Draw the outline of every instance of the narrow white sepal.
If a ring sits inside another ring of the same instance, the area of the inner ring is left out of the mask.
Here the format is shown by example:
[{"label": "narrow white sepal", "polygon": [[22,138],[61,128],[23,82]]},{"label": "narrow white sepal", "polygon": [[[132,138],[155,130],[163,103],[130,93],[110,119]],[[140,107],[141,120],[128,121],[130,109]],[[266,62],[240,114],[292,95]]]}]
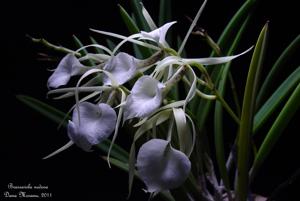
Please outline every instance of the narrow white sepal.
[{"label": "narrow white sepal", "polygon": [[253,47],[253,46],[251,47],[245,51],[237,55],[228,56],[222,57],[217,57],[201,58],[197,58],[181,59],[182,62],[189,64],[191,64],[195,62],[205,65],[214,65],[219,64],[226,63],[236,58],[245,54],[250,51]]},{"label": "narrow white sepal", "polygon": [[43,158],[43,160],[48,159],[67,149],[70,147],[75,143],[70,140],[69,142],[60,148],[48,155]]}]

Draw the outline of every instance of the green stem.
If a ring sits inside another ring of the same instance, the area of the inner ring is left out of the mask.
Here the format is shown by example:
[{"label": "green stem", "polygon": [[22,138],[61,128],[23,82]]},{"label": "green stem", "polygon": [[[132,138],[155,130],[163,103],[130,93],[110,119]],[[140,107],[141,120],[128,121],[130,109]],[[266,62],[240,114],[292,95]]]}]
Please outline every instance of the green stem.
[{"label": "green stem", "polygon": [[163,94],[165,95],[170,91],[173,86],[181,80],[186,71],[186,67],[184,66],[182,66],[173,76],[173,77],[168,80],[165,84],[165,89],[164,87]]},{"label": "green stem", "polygon": [[52,44],[46,40],[42,38],[36,39],[38,38],[34,38],[28,35],[26,36],[31,39],[33,43],[39,43],[50,49],[54,49],[52,50],[59,51],[65,53],[71,53],[75,54],[75,55],[80,57],[81,55],[81,54],[70,49],[60,46],[55,46],[57,45]]},{"label": "green stem", "polygon": [[169,54],[173,56],[179,56],[179,55],[176,50],[175,50],[171,48],[164,48],[163,50],[168,54]]},{"label": "green stem", "polygon": [[229,71],[228,77],[229,76],[230,85],[233,97],[233,100],[236,107],[236,111],[239,116],[240,116],[241,112],[241,107],[239,101],[238,94],[236,90],[236,86],[231,72]]},{"label": "green stem", "polygon": [[158,51],[149,57],[145,59],[139,61],[138,63],[138,67],[141,68],[149,66],[162,59],[164,55],[164,51],[160,50],[161,51]]},{"label": "green stem", "polygon": [[219,100],[221,104],[224,108],[230,115],[237,124],[239,124],[240,120],[227,103],[219,93],[216,88],[215,88],[213,83],[207,71],[202,65],[197,63],[193,63],[192,65],[196,66],[203,74],[207,81],[207,87],[211,90],[213,91],[217,98],[217,100]]},{"label": "green stem", "polygon": [[238,116],[236,115],[228,104],[224,99],[215,88],[214,91],[213,89],[215,95],[216,95],[218,102],[219,100],[221,104],[224,108],[229,114],[237,124],[240,124],[240,120]]}]

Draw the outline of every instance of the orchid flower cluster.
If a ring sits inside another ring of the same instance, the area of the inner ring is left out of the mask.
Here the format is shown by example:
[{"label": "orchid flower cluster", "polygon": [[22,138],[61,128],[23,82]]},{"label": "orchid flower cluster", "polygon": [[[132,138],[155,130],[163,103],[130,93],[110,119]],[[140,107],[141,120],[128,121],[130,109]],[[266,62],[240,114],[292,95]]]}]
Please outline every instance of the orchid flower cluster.
[{"label": "orchid flower cluster", "polygon": [[[94,146],[102,142],[112,136],[112,141],[108,154],[107,160],[110,161],[110,154],[120,129],[125,124],[131,126],[134,133],[130,152],[129,165],[130,172],[137,172],[138,177],[145,183],[147,192],[152,194],[179,187],[189,176],[191,169],[190,157],[195,145],[196,137],[195,125],[186,107],[195,95],[212,101],[216,96],[213,92],[214,86],[205,66],[226,63],[250,50],[234,56],[203,58],[182,58],[180,55],[186,41],[182,45],[177,52],[168,45],[166,38],[168,31],[177,22],[169,22],[160,27],[150,26],[153,30],[149,32],[142,31],[127,37],[117,34],[103,31],[91,30],[98,33],[118,38],[122,41],[112,50],[104,46],[97,44],[88,45],[68,54],[62,58],[55,70],[48,80],[49,94],[60,94],[57,99],[75,96],[76,104],[71,108],[72,116],[68,123],[67,132],[71,142],[48,156],[52,156],[74,144],[86,151],[92,151]],[[151,57],[140,59],[136,58],[132,55],[121,51],[121,46],[128,42],[149,49],[152,53]],[[169,92],[182,83],[189,87],[188,93],[180,100],[168,96]],[[101,54],[89,53],[83,56],[78,52],[89,47],[95,47],[101,49],[106,53]],[[79,78],[75,87],[64,87],[73,79]],[[199,84],[213,93],[208,94],[200,90]],[[86,65],[87,60],[92,61],[93,65]],[[187,33],[185,40],[190,35],[191,28]],[[162,124],[167,129],[161,129]],[[130,180],[134,179],[131,174]],[[148,136],[146,139],[141,136]],[[135,149],[138,148],[137,155]]]}]

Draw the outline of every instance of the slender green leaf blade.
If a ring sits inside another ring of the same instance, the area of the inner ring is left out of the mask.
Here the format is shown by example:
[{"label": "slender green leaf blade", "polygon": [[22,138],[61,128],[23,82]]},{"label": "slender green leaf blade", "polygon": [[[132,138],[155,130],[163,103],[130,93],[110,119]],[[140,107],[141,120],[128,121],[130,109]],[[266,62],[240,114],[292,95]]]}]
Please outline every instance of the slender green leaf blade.
[{"label": "slender green leaf blade", "polygon": [[[196,114],[198,120],[198,124],[201,131],[203,129],[210,111],[211,111],[212,105],[213,102],[205,99],[201,99],[196,110],[197,111]],[[222,74],[223,70],[222,72],[223,66],[222,69],[219,65],[219,67],[215,67],[211,74],[211,78],[216,86],[218,86],[221,84],[217,83],[220,81]],[[244,22],[244,24],[239,28],[240,32],[236,35],[236,38],[242,37],[242,33],[245,31],[248,24],[252,15],[250,13]],[[232,48],[236,48],[238,44],[238,43],[235,44],[233,43],[230,48],[230,49],[224,52],[222,52],[226,55],[230,54],[232,52],[229,50],[235,50]],[[206,89],[202,89],[205,90],[203,91],[207,93],[210,92]],[[239,37],[239,33],[241,34]],[[222,55],[217,55],[220,56]]]},{"label": "slender green leaf blade", "polygon": [[[94,48],[96,53],[100,54],[104,54],[104,51],[102,49],[98,48],[94,47],[96,48]],[[93,45],[94,44],[99,44],[94,38],[90,36],[91,37],[89,37]]]},{"label": "slender green leaf blade", "polygon": [[[217,43],[219,46],[223,54],[228,55],[228,48],[230,47],[230,43],[233,39],[234,35],[238,32],[238,28],[243,21],[248,17],[246,16],[250,17],[255,6],[259,1],[260,0],[247,0],[240,8],[231,19],[229,23],[227,25],[219,38],[218,42]],[[201,114],[202,112],[202,116],[200,119],[200,128],[202,129],[205,123],[206,116],[207,116],[210,110],[212,105],[210,101],[205,100],[201,100],[199,105],[198,112],[196,113]],[[220,68],[214,68],[211,77],[213,81],[214,81],[216,85],[220,77]],[[212,50],[211,56],[216,56],[216,52]],[[208,66],[208,70],[209,72],[212,68]]]},{"label": "slender green leaf blade", "polygon": [[[217,43],[221,49],[221,50],[223,53],[227,51],[230,46],[230,41],[231,43],[232,39],[239,29],[238,29],[245,20],[246,18],[249,14],[254,8],[257,2],[258,4],[259,0],[247,0],[240,8],[231,19],[230,21],[227,25],[219,38],[218,42]],[[216,56],[215,52],[213,51],[211,55],[212,56]]]},{"label": "slender green leaf blade", "polygon": [[[84,46],[82,42],[81,42],[77,36],[74,35],[72,36],[74,41],[77,48],[80,48]],[[82,49],[84,50],[79,51],[83,56],[89,53],[87,51],[86,49]]]},{"label": "slender green leaf blade", "polygon": [[[51,106],[32,97],[24,95],[16,95],[17,99],[24,103],[26,105],[35,110],[44,116],[45,116],[51,120],[58,124],[62,123],[61,122],[64,118],[66,114],[63,112]],[[62,124],[65,126],[67,126],[67,121],[66,121]]]},{"label": "slender green leaf blade", "polygon": [[161,26],[171,19],[171,10],[172,12],[171,5],[171,0],[160,0],[159,15],[159,26]]},{"label": "slender green leaf blade", "polygon": [[[73,34],[73,39],[78,49],[79,48],[80,48],[84,46],[83,44],[79,39],[79,38],[74,35]],[[78,52],[83,56],[88,54],[88,51],[86,49],[82,49],[82,50]],[[94,61],[92,60],[88,60],[86,61],[88,65],[93,66],[95,65]]]},{"label": "slender green leaf blade", "polygon": [[238,142],[238,159],[237,163],[238,173],[236,188],[236,194],[239,201],[245,201],[247,200],[249,180],[248,170],[250,146],[251,142],[250,137],[252,132],[252,128],[254,115],[255,99],[258,82],[258,78],[263,64],[263,60],[264,54],[266,47],[266,40],[267,36],[268,24],[266,24],[262,30],[257,41],[251,61],[248,74],[245,88],[241,118],[239,131]]},{"label": "slender green leaf blade", "polygon": [[270,89],[273,83],[274,79],[276,79],[277,75],[280,74],[280,71],[285,69],[286,67],[286,65],[289,60],[297,51],[300,47],[300,33],[290,44],[283,52],[277,60],[273,66],[271,70],[268,74],[262,85],[258,94],[257,102],[256,104],[258,108],[268,96],[270,93]]},{"label": "slender green leaf blade", "polygon": [[[53,107],[34,98],[29,96],[23,95],[17,95],[16,98],[28,106],[54,122],[58,124],[60,124],[64,119],[68,119],[70,118],[65,118],[66,114],[63,112]],[[113,148],[111,154],[114,158],[116,158],[121,161],[125,162],[128,161],[129,154],[124,149],[119,146],[115,144],[114,143]],[[102,150],[106,153],[108,152],[111,141],[107,139],[108,140],[105,140],[101,143],[95,146],[98,148]],[[66,127],[67,125],[67,121],[64,121],[62,126]]]},{"label": "slender green leaf blade", "polygon": [[257,132],[264,124],[269,118],[285,99],[290,93],[297,85],[300,81],[300,66],[284,81],[272,95],[264,104],[255,115],[253,130],[253,134],[256,134]]},{"label": "slender green leaf blade", "polygon": [[[112,157],[117,159],[121,161],[121,162],[128,163],[128,160],[129,156],[128,152],[124,150],[124,149],[119,146],[115,144],[113,144],[112,147],[110,154]],[[108,153],[109,149],[111,145],[111,141],[106,139],[101,143],[95,146],[98,148],[103,151],[103,152]]]},{"label": "slender green leaf blade", "polygon": [[139,2],[141,1],[137,0],[131,0],[130,3],[131,1],[131,6],[133,10],[134,15],[135,15],[138,27],[144,31],[150,31],[150,29],[146,22],[145,21],[144,16],[143,18],[142,10],[141,6]]},{"label": "slender green leaf blade", "polygon": [[132,19],[125,9],[120,5],[119,4],[120,13],[122,18],[124,22],[131,34],[138,33],[140,31],[133,19]]},{"label": "slender green leaf blade", "polygon": [[[228,55],[228,52],[231,46],[230,44],[240,29],[242,25],[241,25],[245,20],[249,21],[252,16],[253,10],[255,6],[259,1],[260,0],[247,0],[240,8],[236,13],[231,19],[222,33],[217,43],[218,44],[221,51],[224,55]],[[199,120],[199,126],[201,130],[202,130],[206,122],[205,122],[210,111],[211,111],[212,105],[211,101],[206,101],[208,100],[201,99],[197,111],[197,116]],[[212,69],[211,75],[211,79],[213,80],[214,84],[218,85],[218,82],[221,76],[221,68],[211,68],[214,66],[208,66],[207,69],[210,72]],[[220,56],[222,55],[217,55],[218,52],[212,51],[211,56]]]},{"label": "slender green leaf blade", "polygon": [[[111,164],[126,172],[128,172],[129,168],[128,165],[129,164],[124,162],[124,161],[119,160],[115,158],[110,157],[112,158],[109,159]],[[107,160],[107,157],[103,156],[102,158],[105,160]]]},{"label": "slender green leaf blade", "polygon": [[[214,125],[215,131],[215,139],[216,155],[218,166],[220,173],[220,175],[224,183],[226,188],[229,190],[230,188],[230,184],[228,175],[226,167],[225,156],[223,132],[223,109],[221,103],[217,101],[215,105]],[[221,78],[219,83],[217,87],[218,87],[218,91],[221,96],[225,96],[225,88],[227,80],[227,78],[229,74],[230,64],[232,63],[227,63],[223,68],[221,72]],[[229,50],[229,54],[233,54],[233,53],[237,47],[248,22],[249,22],[249,18],[247,18],[243,24]]]},{"label": "slender green leaf blade", "polygon": [[299,109],[300,107],[300,83],[298,83],[298,85],[290,97],[281,111],[272,125],[272,126],[259,149],[250,172],[250,176],[251,180],[254,178],[258,170],[269,154],[286,127],[293,116]]},{"label": "slender green leaf blade", "polygon": [[129,155],[129,172],[128,189],[128,199],[131,195],[131,194],[134,178],[135,169],[136,157],[136,153],[135,142],[133,142],[131,146],[130,152]]},{"label": "slender green leaf blade", "polygon": [[112,40],[108,39],[106,39],[106,42],[109,49],[112,50],[116,47],[116,45]]},{"label": "slender green leaf blade", "polygon": [[[135,21],[121,5],[119,5],[120,11],[121,16],[126,26],[131,34],[139,33],[140,31],[140,30],[136,24]],[[150,55],[151,55],[151,51],[149,49],[142,47],[136,46],[138,45],[133,44],[133,46],[136,57],[141,59]]]}]

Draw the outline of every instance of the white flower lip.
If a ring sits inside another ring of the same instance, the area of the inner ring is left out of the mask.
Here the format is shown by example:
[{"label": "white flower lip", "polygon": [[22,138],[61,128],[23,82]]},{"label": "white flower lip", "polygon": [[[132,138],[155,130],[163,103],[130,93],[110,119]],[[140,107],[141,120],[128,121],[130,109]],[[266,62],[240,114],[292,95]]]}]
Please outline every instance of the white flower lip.
[{"label": "white flower lip", "polygon": [[176,23],[176,21],[171,22],[167,23],[160,27],[150,32],[141,31],[141,39],[151,40],[156,42],[164,46],[167,46],[166,37],[167,32],[172,25]]},{"label": "white flower lip", "polygon": [[[137,62],[138,60],[132,56],[126,53],[122,52],[120,52],[115,56],[110,59],[104,67],[104,71],[105,70],[111,73],[114,77],[118,84],[123,84],[133,77],[137,70],[137,66],[138,66]],[[103,80],[103,84],[105,85],[109,85],[111,84],[111,80],[105,75],[104,74]]]},{"label": "white flower lip", "polygon": [[[68,136],[75,144],[81,148],[86,151],[90,151],[91,147],[101,142],[105,139],[109,137],[115,129],[116,121],[117,117],[115,112],[109,105],[102,103],[98,105],[93,104],[88,102],[83,102],[79,104],[79,112],[76,107],[73,112],[72,121],[69,121],[68,128]],[[80,116],[78,118],[78,112]]]},{"label": "white flower lip", "polygon": [[138,153],[137,160],[137,170],[138,174],[147,186],[147,191],[151,193],[158,192],[165,190],[172,189],[179,187],[187,178],[191,168],[191,163],[188,158],[185,154],[171,147],[170,143],[168,141],[160,139],[153,139],[143,144]]},{"label": "white flower lip", "polygon": [[79,75],[85,72],[88,68],[81,64],[74,54],[70,53],[69,53],[61,60],[54,72],[49,78],[48,81],[48,87],[54,88],[58,88],[60,86],[67,84],[71,77],[71,76],[78,75]]},{"label": "white flower lip", "polygon": [[135,117],[143,118],[146,117],[159,107],[161,103],[162,99],[162,90],[164,87],[164,85],[155,79],[149,76],[141,76],[136,82],[133,87],[131,91],[131,93],[127,98],[126,103],[124,107],[124,121]]}]

